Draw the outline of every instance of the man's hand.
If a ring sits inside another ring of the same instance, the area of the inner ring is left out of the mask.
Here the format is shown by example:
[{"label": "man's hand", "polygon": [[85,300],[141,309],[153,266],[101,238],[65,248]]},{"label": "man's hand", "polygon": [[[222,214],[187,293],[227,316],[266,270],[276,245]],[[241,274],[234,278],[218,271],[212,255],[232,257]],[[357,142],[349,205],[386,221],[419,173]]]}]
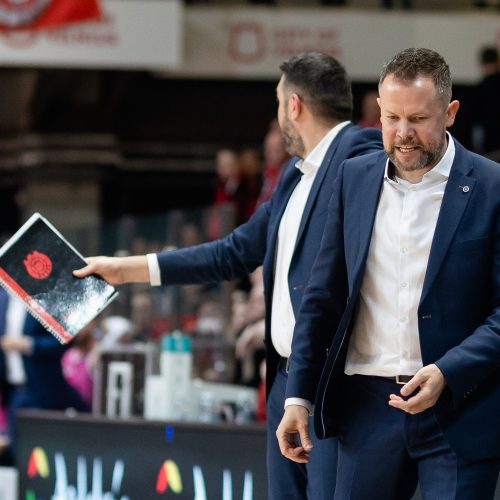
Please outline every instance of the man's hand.
[{"label": "man's hand", "polygon": [[78,278],[83,278],[90,275],[95,274],[100,276],[111,285],[119,285],[127,283],[149,283],[149,270],[146,256],[116,257],[106,257],[101,256],[97,257],[90,257],[86,259],[87,265],[80,269],[73,271],[73,275]]},{"label": "man's hand", "polygon": [[[394,394],[390,394],[389,405],[412,414],[420,413],[434,406],[446,385],[446,381],[442,373],[435,364],[430,364],[420,369],[410,381],[402,387],[400,392],[403,397]],[[405,401],[403,398],[409,396],[420,388],[419,392]]]},{"label": "man's hand", "polygon": [[[308,426],[309,412],[305,407],[297,405],[292,405],[285,408],[285,413],[276,432],[281,452],[285,457],[298,463],[307,463],[309,460],[309,454],[313,447],[308,430]],[[299,435],[302,446],[297,445],[295,438]]]},{"label": "man's hand", "polygon": [[5,352],[17,352],[21,354],[28,354],[31,352],[32,344],[31,339],[26,336],[13,336],[5,335],[0,339],[0,343],[1,349]]}]

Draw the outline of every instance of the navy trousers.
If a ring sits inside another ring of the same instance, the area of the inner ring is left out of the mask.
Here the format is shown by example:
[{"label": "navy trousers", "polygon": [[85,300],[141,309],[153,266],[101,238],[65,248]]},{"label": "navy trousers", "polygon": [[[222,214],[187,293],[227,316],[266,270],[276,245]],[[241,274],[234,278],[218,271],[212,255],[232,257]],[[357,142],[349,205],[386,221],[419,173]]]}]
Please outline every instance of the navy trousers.
[{"label": "navy trousers", "polygon": [[432,408],[414,416],[388,406],[389,394],[399,392],[401,386],[390,380],[379,377],[355,375],[348,378],[348,386],[340,415],[339,452],[335,500],[410,500],[419,482],[423,500],[493,500],[500,467],[499,460],[474,463],[466,463],[454,453],[441,431]]},{"label": "navy trousers", "polygon": [[298,464],[286,458],[281,454],[276,436],[276,430],[283,416],[287,375],[282,366],[277,373],[267,400],[267,461],[268,483],[268,500],[332,500],[334,495],[337,461],[337,440],[332,438],[325,440],[318,440],[314,435],[311,417],[310,422],[310,431],[314,447],[308,464]]}]

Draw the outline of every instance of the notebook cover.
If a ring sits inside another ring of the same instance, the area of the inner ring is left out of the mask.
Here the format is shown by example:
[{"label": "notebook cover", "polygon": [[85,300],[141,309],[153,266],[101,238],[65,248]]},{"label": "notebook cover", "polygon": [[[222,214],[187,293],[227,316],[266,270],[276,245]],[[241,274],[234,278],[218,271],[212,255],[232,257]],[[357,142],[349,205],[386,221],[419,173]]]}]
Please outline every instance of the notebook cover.
[{"label": "notebook cover", "polygon": [[84,259],[70,243],[39,213],[35,213],[0,249],[0,283],[10,293],[15,294],[23,300],[29,312],[51,333],[62,343],[67,343],[117,296],[115,288],[99,277],[94,275],[81,279],[73,277],[72,271],[85,265]]}]

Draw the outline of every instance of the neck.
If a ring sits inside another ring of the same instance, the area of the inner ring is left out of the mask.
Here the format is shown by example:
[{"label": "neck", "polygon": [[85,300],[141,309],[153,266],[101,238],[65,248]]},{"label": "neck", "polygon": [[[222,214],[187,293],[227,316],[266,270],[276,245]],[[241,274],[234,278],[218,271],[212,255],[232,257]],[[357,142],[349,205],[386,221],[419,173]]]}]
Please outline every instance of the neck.
[{"label": "neck", "polygon": [[396,168],[397,175],[402,179],[407,181],[413,184],[416,184],[421,182],[424,175],[432,169],[432,167],[425,167],[419,170],[409,171],[404,171]]},{"label": "neck", "polygon": [[328,124],[313,123],[304,131],[302,136],[304,144],[304,159],[308,156],[321,141],[331,129],[339,123],[339,122]]}]

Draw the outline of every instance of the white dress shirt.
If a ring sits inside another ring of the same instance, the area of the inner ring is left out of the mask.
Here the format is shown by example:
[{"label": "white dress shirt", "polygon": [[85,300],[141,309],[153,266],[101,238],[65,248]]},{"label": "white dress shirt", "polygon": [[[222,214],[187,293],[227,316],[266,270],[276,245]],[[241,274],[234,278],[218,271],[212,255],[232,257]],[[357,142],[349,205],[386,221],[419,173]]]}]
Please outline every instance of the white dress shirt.
[{"label": "white dress shirt", "polygon": [[455,154],[454,141],[448,133],[448,146],[444,155],[435,167],[425,174],[419,183],[413,184],[390,175],[390,165],[388,160],[375,221],[365,272],[360,292],[359,307],[348,349],[345,371],[347,375],[359,374],[380,376],[413,375],[422,367],[417,314],[434,233],[445,189]]}]

